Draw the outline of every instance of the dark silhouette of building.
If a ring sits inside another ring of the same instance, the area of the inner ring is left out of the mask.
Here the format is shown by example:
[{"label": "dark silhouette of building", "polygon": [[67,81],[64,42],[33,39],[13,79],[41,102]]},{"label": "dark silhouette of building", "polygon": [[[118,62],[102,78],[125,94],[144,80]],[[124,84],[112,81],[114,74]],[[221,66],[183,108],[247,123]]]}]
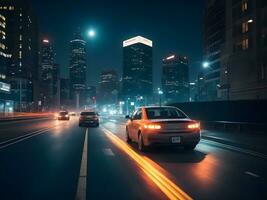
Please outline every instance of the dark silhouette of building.
[{"label": "dark silhouette of building", "polygon": [[103,104],[101,105],[108,104],[113,104],[117,103],[118,87],[118,75],[116,70],[108,69],[102,71],[100,77],[99,85],[98,98],[98,104]]},{"label": "dark silhouette of building", "polygon": [[51,42],[47,39],[43,39],[41,43],[40,64],[40,99],[42,103],[42,108],[45,110],[51,110],[55,105],[54,97],[55,93],[55,84],[57,81],[58,76],[56,67],[55,62],[55,55]]},{"label": "dark silhouette of building", "polygon": [[218,90],[220,86],[220,81],[221,59],[221,53],[223,45],[225,42],[225,31],[226,33],[225,24],[225,0],[205,0],[204,34],[204,52],[203,61],[208,62],[208,68],[203,69],[204,73],[204,79],[205,83],[206,95],[205,99],[208,101],[212,101],[217,100],[220,98],[218,94]]},{"label": "dark silhouette of building", "polygon": [[152,41],[147,39],[140,36],[138,36],[127,40],[123,42],[123,72],[122,95],[122,99],[132,98],[136,99],[138,96],[142,96],[145,98],[150,99],[152,96],[152,68],[153,64],[152,59]]},{"label": "dark silhouette of building", "polygon": [[267,99],[267,21],[267,0],[233,0],[231,1],[226,1],[226,39],[221,62],[220,87],[221,85],[220,92],[222,99],[229,100],[252,99]]},{"label": "dark silhouette of building", "polygon": [[11,84],[11,95],[15,102],[15,110],[24,111],[28,111],[33,109],[33,104],[37,99],[37,95],[34,88],[38,80],[38,28],[35,14],[29,1],[27,0],[16,0],[12,1],[0,1],[0,12],[5,16],[6,20],[6,40],[7,50],[6,54],[11,56],[7,63],[7,78]]},{"label": "dark silhouette of building", "polygon": [[65,78],[60,78],[60,103],[61,109],[67,109],[70,105],[70,84],[69,79]]},{"label": "dark silhouette of building", "polygon": [[172,55],[163,59],[162,74],[162,84],[163,94],[167,103],[180,102],[188,102],[189,100],[189,76],[188,59],[186,56]]}]

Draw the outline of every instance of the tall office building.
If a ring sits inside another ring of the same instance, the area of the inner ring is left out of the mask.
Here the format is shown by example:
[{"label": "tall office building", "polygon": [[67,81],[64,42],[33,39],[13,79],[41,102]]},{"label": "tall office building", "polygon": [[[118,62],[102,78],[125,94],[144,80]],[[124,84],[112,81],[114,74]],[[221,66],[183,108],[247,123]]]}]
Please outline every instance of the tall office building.
[{"label": "tall office building", "polygon": [[225,42],[225,30],[226,32],[225,23],[225,0],[205,0],[205,5],[204,28],[204,52],[203,60],[209,63],[207,68],[203,69],[204,73],[204,79],[205,83],[206,95],[205,99],[208,101],[213,101],[219,99],[218,91],[220,87],[220,76],[221,64],[222,48]]},{"label": "tall office building", "polygon": [[6,44],[8,48],[7,50],[7,54],[12,55],[8,61],[7,66],[7,77],[11,84],[11,93],[12,97],[15,102],[15,109],[21,111],[26,110],[24,111],[32,110],[33,101],[37,100],[34,87],[38,79],[38,28],[37,24],[36,17],[29,1],[27,0],[13,0],[9,1],[0,1],[0,11],[6,18],[6,37],[7,39]]},{"label": "tall office building", "polygon": [[226,35],[225,46],[223,50],[223,57],[221,63],[221,77],[220,86],[221,84],[220,92],[222,99],[229,100],[252,99],[267,99],[267,19],[267,0],[233,0],[231,1],[226,1]]},{"label": "tall office building", "polygon": [[54,73],[56,72],[55,67],[56,67],[55,62],[55,55],[51,42],[47,39],[43,39],[41,43],[40,64],[40,99],[42,103],[42,108],[45,110],[51,110],[54,105],[55,84],[57,75]]},{"label": "tall office building", "polygon": [[7,53],[7,48],[8,50],[7,43],[7,39],[6,22],[6,18],[1,10],[0,11],[0,112],[8,112],[13,111],[13,106],[10,105],[13,104],[13,101],[9,101],[11,100],[10,93],[10,89],[11,87],[7,79],[7,63],[11,56]]},{"label": "tall office building", "polygon": [[74,35],[74,39],[70,41],[70,63],[69,67],[70,79],[70,90],[71,98],[74,97],[75,92],[79,91],[83,91],[86,87],[86,70],[87,66],[86,61],[86,43],[83,39],[79,30]]},{"label": "tall office building", "polygon": [[136,98],[139,96],[143,96],[149,100],[152,95],[152,70],[153,66],[152,57],[152,45],[153,47],[152,41],[140,36],[139,36],[123,41],[123,70],[122,97],[123,99],[130,98]]},{"label": "tall office building", "polygon": [[186,56],[172,55],[163,59],[162,74],[162,87],[164,96],[167,103],[182,102],[188,102],[189,100],[189,76],[188,59]]},{"label": "tall office building", "polygon": [[113,104],[117,103],[118,87],[118,75],[116,70],[112,70],[107,69],[109,70],[104,70],[101,72],[99,85],[98,98],[98,103],[103,104]]}]

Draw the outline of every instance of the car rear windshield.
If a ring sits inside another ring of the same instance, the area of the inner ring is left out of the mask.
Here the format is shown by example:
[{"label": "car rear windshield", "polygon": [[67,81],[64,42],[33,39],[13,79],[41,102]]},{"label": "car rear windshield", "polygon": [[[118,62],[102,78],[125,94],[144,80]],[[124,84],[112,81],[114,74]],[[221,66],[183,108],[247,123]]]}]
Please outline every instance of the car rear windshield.
[{"label": "car rear windshield", "polygon": [[63,111],[58,114],[62,115],[67,115],[69,113],[67,111]]},{"label": "car rear windshield", "polygon": [[82,112],[81,115],[83,116],[92,115],[96,115],[96,113],[94,112]]},{"label": "car rear windshield", "polygon": [[158,107],[160,108],[146,108],[146,111],[148,119],[175,119],[179,118],[179,119],[183,118],[187,118],[187,117],[184,113],[179,110],[175,108],[162,108]]}]

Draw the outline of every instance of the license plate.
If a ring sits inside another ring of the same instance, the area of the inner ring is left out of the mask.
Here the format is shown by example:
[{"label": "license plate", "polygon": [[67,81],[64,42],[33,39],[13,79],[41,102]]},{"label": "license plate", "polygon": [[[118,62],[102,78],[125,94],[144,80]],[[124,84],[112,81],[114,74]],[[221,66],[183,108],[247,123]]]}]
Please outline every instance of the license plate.
[{"label": "license plate", "polygon": [[171,142],[174,143],[180,143],[181,142],[181,138],[179,137],[171,137]]}]

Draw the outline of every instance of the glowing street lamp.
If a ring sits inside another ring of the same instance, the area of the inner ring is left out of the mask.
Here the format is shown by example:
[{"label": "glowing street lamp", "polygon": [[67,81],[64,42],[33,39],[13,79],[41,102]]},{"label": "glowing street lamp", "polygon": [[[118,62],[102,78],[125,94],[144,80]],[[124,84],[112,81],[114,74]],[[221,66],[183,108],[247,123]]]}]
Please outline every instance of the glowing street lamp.
[{"label": "glowing street lamp", "polygon": [[202,63],[203,68],[208,68],[210,64],[208,63],[210,62],[203,62],[203,65]]}]

